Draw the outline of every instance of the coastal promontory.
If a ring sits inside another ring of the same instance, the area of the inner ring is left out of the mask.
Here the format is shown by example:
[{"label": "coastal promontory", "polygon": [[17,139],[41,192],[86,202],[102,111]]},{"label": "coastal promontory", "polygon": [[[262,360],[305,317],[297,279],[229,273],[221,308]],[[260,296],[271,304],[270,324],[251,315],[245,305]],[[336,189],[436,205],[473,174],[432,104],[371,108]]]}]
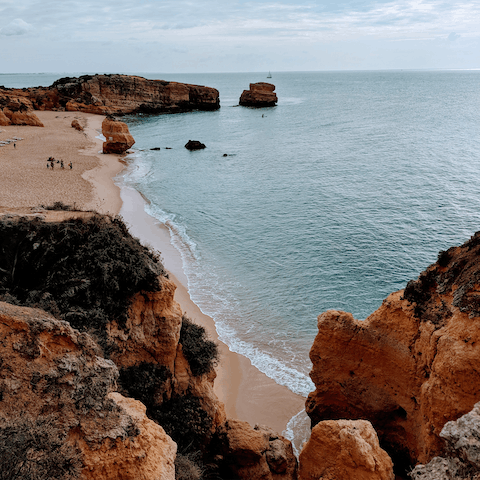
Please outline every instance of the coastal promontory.
[{"label": "coastal promontory", "polygon": [[0,108],[6,117],[11,117],[12,106],[18,111],[44,110],[75,111],[105,115],[109,114],[158,113],[172,113],[196,110],[215,110],[220,107],[219,94],[218,90],[210,87],[158,80],[151,80],[139,76],[114,74],[106,74],[61,78],[48,87],[36,87],[19,89],[0,87]]},{"label": "coastal promontory", "polygon": [[310,353],[313,366],[311,377],[317,389],[309,395],[306,405],[313,426],[327,419],[364,419],[370,421],[378,433],[381,446],[389,453],[397,467],[425,463],[444,453],[445,445],[440,435],[445,424],[467,414],[480,399],[480,299],[478,283],[480,276],[480,233],[476,233],[466,244],[440,253],[437,262],[430,266],[415,280],[410,281],[405,289],[393,293],[386,298],[380,308],[363,321],[356,320],[350,313],[331,310],[318,316],[318,333]]}]

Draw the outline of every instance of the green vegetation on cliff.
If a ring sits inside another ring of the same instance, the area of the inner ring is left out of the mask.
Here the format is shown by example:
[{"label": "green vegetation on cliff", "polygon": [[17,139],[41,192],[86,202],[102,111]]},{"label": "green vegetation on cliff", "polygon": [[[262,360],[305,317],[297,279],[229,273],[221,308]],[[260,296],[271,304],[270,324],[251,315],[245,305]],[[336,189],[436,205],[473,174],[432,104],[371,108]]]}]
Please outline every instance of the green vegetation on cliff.
[{"label": "green vegetation on cliff", "polygon": [[132,237],[121,219],[93,214],[89,219],[73,218],[60,222],[45,222],[39,219],[13,218],[0,221],[0,300],[15,304],[41,308],[70,323],[74,328],[99,330],[112,320],[116,320],[121,326],[125,322],[131,297],[140,290],[155,291],[160,289],[158,275],[165,275],[165,271],[157,255],[145,247]]}]

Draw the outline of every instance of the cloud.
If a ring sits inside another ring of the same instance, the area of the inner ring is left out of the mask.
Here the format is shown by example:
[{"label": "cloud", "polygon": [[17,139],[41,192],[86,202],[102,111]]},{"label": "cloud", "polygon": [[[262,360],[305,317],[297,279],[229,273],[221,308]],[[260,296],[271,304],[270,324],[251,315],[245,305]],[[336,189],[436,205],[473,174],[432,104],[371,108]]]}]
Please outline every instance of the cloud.
[{"label": "cloud", "polygon": [[448,35],[448,41],[452,41],[452,42],[458,39],[461,35],[458,34],[454,32],[453,32]]},{"label": "cloud", "polygon": [[0,34],[6,36],[23,35],[27,33],[33,29],[33,26],[29,24],[23,20],[19,18],[17,18],[1,29],[0,30]]}]

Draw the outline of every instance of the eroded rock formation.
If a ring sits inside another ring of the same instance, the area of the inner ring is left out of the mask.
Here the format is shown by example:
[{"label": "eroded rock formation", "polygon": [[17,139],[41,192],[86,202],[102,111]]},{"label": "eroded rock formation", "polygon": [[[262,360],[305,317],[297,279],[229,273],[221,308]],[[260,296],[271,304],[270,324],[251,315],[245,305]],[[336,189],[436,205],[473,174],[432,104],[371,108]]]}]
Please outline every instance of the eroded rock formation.
[{"label": "eroded rock formation", "polygon": [[112,114],[178,112],[194,110],[216,110],[220,107],[218,90],[209,87],[157,80],[149,80],[139,76],[121,75],[87,75],[77,78],[63,78],[56,81],[49,87],[40,87],[21,89],[0,88],[0,107],[3,99],[7,103],[13,99],[27,105],[36,110],[54,110],[79,111],[103,115]]},{"label": "eroded rock formation", "polygon": [[219,430],[219,436],[221,445],[220,452],[223,457],[222,468],[223,478],[234,478],[242,480],[260,479],[265,480],[293,480],[297,478],[297,464],[290,442],[267,427],[257,425],[253,430],[247,422],[229,419]]},{"label": "eroded rock formation", "polygon": [[117,154],[121,154],[127,151],[136,142],[130,133],[127,125],[123,122],[116,120],[112,117],[108,116],[102,121],[102,133],[106,140],[103,144],[103,153],[108,154],[112,153]]},{"label": "eroded rock formation", "polygon": [[21,96],[5,94],[0,88],[0,126],[15,125],[26,125],[43,127],[44,126],[37,116],[33,112],[33,105],[28,99]]},{"label": "eroded rock formation", "polygon": [[[175,479],[174,464],[176,445],[160,426],[146,417],[144,406],[115,392],[115,382],[119,372],[114,363],[101,357],[100,349],[88,334],[76,331],[66,322],[58,320],[41,310],[14,306],[0,301],[0,356],[1,360],[0,377],[0,430],[29,418],[33,425],[41,421],[51,429],[55,429],[55,439],[36,438],[37,443],[44,442],[41,449],[46,455],[65,452],[72,457],[62,459],[67,462],[78,459],[76,475],[83,479],[107,480],[112,479]],[[41,468],[41,463],[35,455],[25,459],[17,458],[28,463],[21,468]],[[11,463],[16,461],[14,453],[9,451]],[[65,478],[53,476],[52,472],[47,472],[49,478]],[[27,425],[23,434],[27,439],[28,429]],[[21,453],[21,445],[13,445]]]},{"label": "eroded rock formation", "polygon": [[336,480],[394,480],[393,464],[387,453],[380,448],[377,435],[370,422],[362,420],[327,420],[319,423],[314,427],[310,438],[303,448],[300,457],[299,480],[331,479]]},{"label": "eroded rock formation", "polygon": [[432,265],[414,281],[409,282],[405,289],[391,294],[383,303],[381,307],[364,321],[355,320],[351,314],[338,311],[327,311],[318,317],[318,334],[310,353],[313,364],[311,375],[317,389],[308,396],[306,408],[313,425],[325,419],[369,419],[378,432],[381,446],[386,449],[396,464],[406,466],[419,462],[426,463],[433,457],[444,453],[444,446],[439,434],[446,422],[457,419],[469,411],[480,398],[480,297],[478,291],[478,279],[480,275],[480,234],[477,233],[472,239],[460,247],[453,247],[439,255],[438,262]]},{"label": "eroded rock formation", "polygon": [[277,95],[274,93],[275,87],[274,85],[269,83],[263,82],[259,82],[257,83],[251,83],[249,90],[244,90],[240,98],[239,103],[241,106],[260,107],[270,107],[275,106],[278,101]]},{"label": "eroded rock formation", "polygon": [[480,478],[480,403],[476,403],[472,411],[461,417],[456,421],[447,422],[441,431],[440,436],[445,442],[445,446],[447,454],[445,458],[439,457],[435,457],[426,465],[419,465],[414,468],[410,475],[414,480],[458,480],[471,479],[475,480]]}]

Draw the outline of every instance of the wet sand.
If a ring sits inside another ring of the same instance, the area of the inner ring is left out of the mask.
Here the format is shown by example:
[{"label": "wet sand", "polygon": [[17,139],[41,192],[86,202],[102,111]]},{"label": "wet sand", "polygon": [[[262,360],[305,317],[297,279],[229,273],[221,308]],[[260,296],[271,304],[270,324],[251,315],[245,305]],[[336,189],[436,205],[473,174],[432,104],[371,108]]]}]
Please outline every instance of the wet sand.
[{"label": "wet sand", "polygon": [[[280,433],[284,430],[288,421],[304,408],[304,398],[279,385],[262,373],[246,358],[230,351],[226,345],[219,341],[213,319],[203,313],[190,298],[179,252],[170,243],[170,235],[167,229],[144,211],[144,200],[139,193],[126,187],[120,189],[112,179],[125,167],[122,158],[117,155],[101,155],[102,141],[97,137],[101,131],[101,123],[105,117],[77,112],[35,112],[46,127],[12,126],[0,127],[0,142],[15,137],[23,139],[0,148],[0,212],[17,211],[52,204],[59,201],[77,208],[113,214],[121,214],[130,228],[132,234],[161,253],[166,267],[177,286],[175,297],[188,317],[206,328],[211,339],[218,342],[221,355],[215,382],[215,390],[218,396],[226,405],[227,416],[247,421],[252,425],[264,423]],[[64,161],[64,170],[55,162],[53,170],[47,167],[47,161],[50,156]],[[77,119],[84,127],[83,133],[70,127],[73,119]],[[73,163],[73,169],[68,168],[69,161]]]}]

